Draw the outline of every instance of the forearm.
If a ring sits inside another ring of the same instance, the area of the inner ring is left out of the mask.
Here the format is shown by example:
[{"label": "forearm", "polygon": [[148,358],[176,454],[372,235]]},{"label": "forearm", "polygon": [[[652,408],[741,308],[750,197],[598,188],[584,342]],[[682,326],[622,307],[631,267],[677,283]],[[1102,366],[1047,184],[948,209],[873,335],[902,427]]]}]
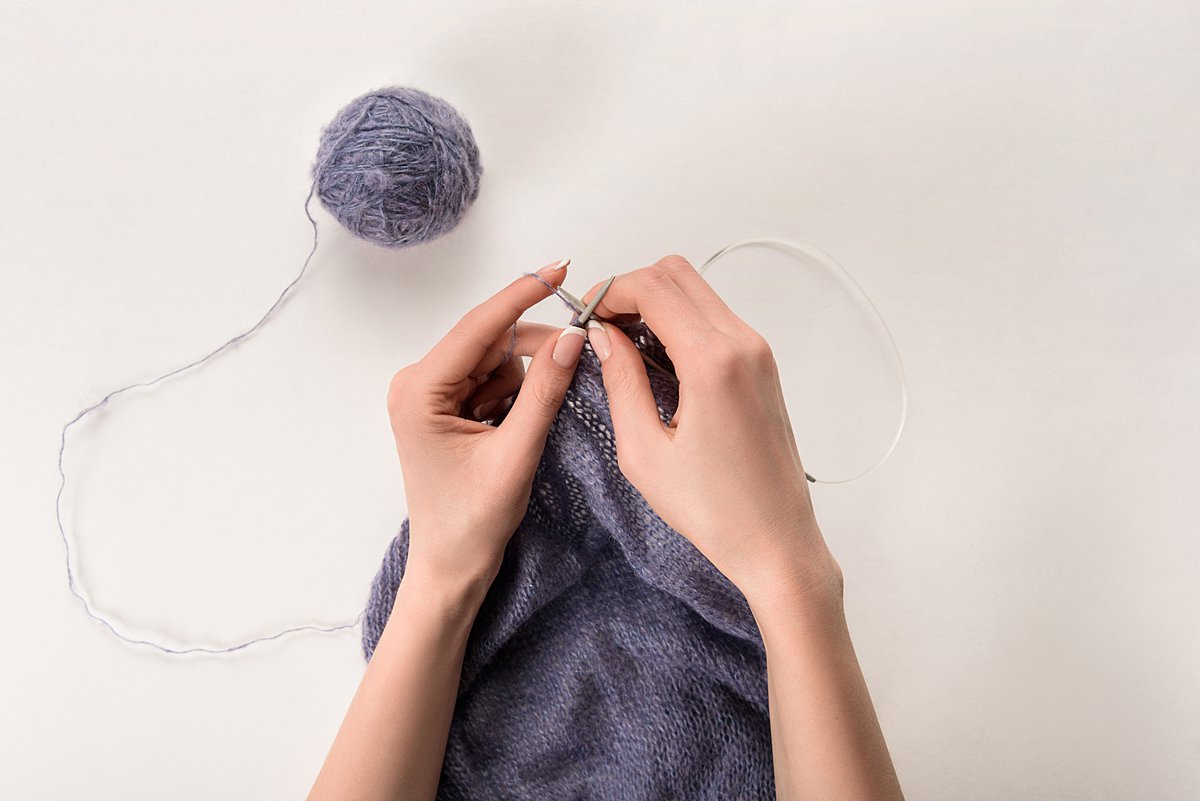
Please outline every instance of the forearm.
[{"label": "forearm", "polygon": [[466,642],[486,586],[447,587],[416,570],[410,570],[399,586],[393,610],[309,797],[309,801],[394,801],[399,798],[419,800],[435,798],[449,728],[458,689]]},{"label": "forearm", "polygon": [[[778,798],[782,801],[806,801],[818,799],[902,799],[901,790],[848,630],[842,603],[840,572],[831,558],[815,572],[832,578],[812,581],[813,570],[804,581],[780,570],[771,581],[764,581],[746,593],[766,647],[770,716]],[[827,558],[822,541],[821,554],[811,558],[819,562]]]}]

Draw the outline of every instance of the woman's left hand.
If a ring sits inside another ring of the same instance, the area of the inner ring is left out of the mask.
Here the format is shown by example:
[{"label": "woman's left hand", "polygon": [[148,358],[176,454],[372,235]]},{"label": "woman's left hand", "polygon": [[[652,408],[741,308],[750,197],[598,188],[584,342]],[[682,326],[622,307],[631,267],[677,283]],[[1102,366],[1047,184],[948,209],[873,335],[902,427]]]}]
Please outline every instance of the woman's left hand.
[{"label": "woman's left hand", "polygon": [[[398,371],[390,382],[387,404],[404,479],[409,512],[410,540],[406,574],[420,572],[436,586],[470,591],[480,598],[498,572],[506,544],[526,512],[535,469],[540,461],[548,430],[571,382],[584,340],[583,330],[516,322],[529,307],[549,296],[552,290],[534,278],[524,275],[470,311],[421,360]],[[551,286],[559,286],[566,275],[567,259],[537,271]],[[517,396],[499,426],[482,422],[503,409],[514,392]],[[517,326],[517,339],[509,359],[504,362],[514,322]],[[519,356],[533,356],[527,375]]]}]

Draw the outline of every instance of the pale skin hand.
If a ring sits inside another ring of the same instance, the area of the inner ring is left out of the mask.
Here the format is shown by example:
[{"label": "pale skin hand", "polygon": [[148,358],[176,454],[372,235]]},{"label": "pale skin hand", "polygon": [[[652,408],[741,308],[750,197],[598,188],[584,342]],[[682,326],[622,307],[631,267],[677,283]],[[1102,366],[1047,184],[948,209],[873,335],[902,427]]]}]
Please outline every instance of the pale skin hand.
[{"label": "pale skin hand", "polygon": [[[842,575],[816,523],[771,349],[763,338],[733,313],[685,258],[670,255],[650,267],[618,276],[596,311],[598,317],[641,316],[666,347],[680,381],[678,410],[668,425],[661,423],[644,364],[632,342],[615,325],[589,324],[589,339],[601,361],[613,422],[619,468],[661,518],[686,537],[743,592],[755,616],[766,647],[770,715],[777,796],[782,801],[841,799],[902,799],[901,790],[849,635],[842,605]],[[590,301],[598,285],[583,297]]]},{"label": "pale skin hand", "polygon": [[[486,591],[498,571],[506,545],[527,509],[534,470],[539,462],[549,428],[571,380],[584,339],[582,332],[521,323],[512,358],[501,366],[513,323],[531,306],[551,294],[544,284],[524,275],[467,314],[423,359],[395,374],[388,391],[388,409],[405,483],[410,525],[410,548],[405,572],[389,620],[309,797],[310,801],[331,799],[363,801],[426,800],[435,798],[468,635]],[[538,271],[551,285],[559,286],[566,274],[565,261]],[[492,416],[514,392],[517,398],[498,427],[479,422]],[[533,356],[527,376],[519,356]]]},{"label": "pale skin hand", "polygon": [[[670,256],[654,266],[618,277],[598,312],[603,316],[642,315],[666,345],[681,380],[681,405],[670,427],[660,424],[643,367],[631,342],[613,326],[605,326],[612,353],[597,333],[589,335],[602,359],[621,468],[660,515],[696,544],[746,595],[766,644],[773,749],[779,799],[900,799],[900,790],[847,630],[841,606],[842,577],[816,525],[769,348],[722,304],[685,260]],[[471,312],[423,360],[397,374],[389,393],[389,407],[409,500],[411,535],[409,561],[390,618],[309,799],[431,799],[435,796],[468,633],[510,536],[523,516],[548,429],[572,376],[582,338],[541,326],[522,326],[515,354],[534,356],[528,376],[523,376],[518,358],[497,369],[508,341],[507,330],[523,311],[550,293],[540,282],[523,277]],[[515,404],[499,428],[477,423],[519,388]],[[565,269],[542,273],[554,286],[562,282]]]}]

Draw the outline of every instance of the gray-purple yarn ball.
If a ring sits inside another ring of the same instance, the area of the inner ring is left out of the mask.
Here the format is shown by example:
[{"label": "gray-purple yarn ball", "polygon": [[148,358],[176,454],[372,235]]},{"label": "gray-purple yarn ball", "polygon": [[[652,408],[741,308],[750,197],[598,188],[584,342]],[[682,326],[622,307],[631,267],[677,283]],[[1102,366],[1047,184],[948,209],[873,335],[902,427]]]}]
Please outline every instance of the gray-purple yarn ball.
[{"label": "gray-purple yarn ball", "polygon": [[445,101],[412,87],[388,87],[364,94],[351,102],[322,130],[320,146],[312,170],[319,199],[340,223],[357,236],[387,247],[401,247],[433,239],[454,227],[478,195],[482,167],[478,147],[466,119]]}]

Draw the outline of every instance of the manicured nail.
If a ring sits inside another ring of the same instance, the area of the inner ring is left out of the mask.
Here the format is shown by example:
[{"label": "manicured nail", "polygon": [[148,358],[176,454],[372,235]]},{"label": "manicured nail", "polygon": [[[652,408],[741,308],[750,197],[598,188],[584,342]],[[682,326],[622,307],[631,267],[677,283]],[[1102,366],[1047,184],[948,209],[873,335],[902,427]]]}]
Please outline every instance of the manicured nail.
[{"label": "manicured nail", "polygon": [[582,348],[586,333],[583,328],[571,325],[563,329],[559,336],[552,353],[553,360],[562,367],[570,367],[574,365]]},{"label": "manicured nail", "polygon": [[589,341],[601,362],[605,361],[611,353],[611,343],[604,325],[600,322],[594,319],[589,319],[587,323],[588,330],[587,334]]},{"label": "manicured nail", "polygon": [[564,258],[557,262],[544,266],[537,271],[538,275],[547,276],[555,272],[568,265],[571,260],[568,258]]}]

